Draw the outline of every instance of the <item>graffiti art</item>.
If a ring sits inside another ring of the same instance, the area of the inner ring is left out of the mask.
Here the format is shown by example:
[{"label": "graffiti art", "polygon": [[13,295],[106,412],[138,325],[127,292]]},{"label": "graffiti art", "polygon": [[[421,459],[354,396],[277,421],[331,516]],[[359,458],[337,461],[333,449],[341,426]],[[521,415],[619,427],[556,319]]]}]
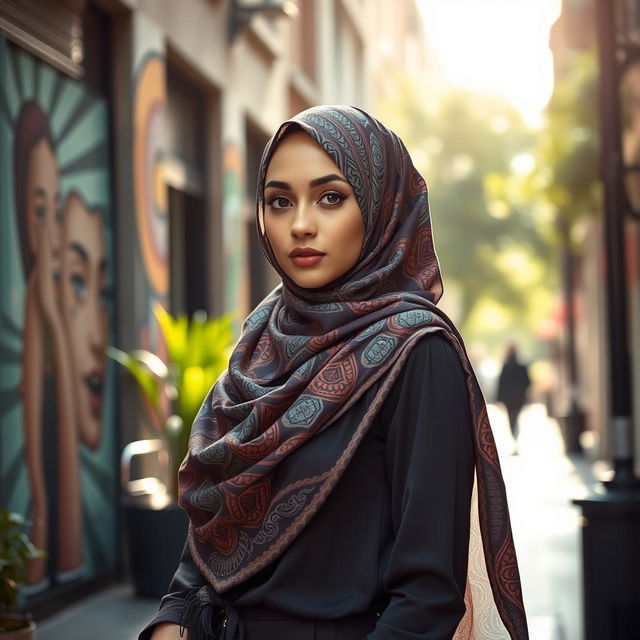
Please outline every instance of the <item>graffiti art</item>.
[{"label": "graffiti art", "polygon": [[108,102],[105,97],[61,73],[0,37],[0,74],[4,79],[0,89],[0,210],[0,270],[3,276],[0,292],[0,464],[0,503],[29,516],[32,541],[47,552],[47,557],[31,563],[28,578],[32,593],[53,584],[91,576],[114,566],[114,443],[110,371],[104,354],[111,328],[112,240]]}]

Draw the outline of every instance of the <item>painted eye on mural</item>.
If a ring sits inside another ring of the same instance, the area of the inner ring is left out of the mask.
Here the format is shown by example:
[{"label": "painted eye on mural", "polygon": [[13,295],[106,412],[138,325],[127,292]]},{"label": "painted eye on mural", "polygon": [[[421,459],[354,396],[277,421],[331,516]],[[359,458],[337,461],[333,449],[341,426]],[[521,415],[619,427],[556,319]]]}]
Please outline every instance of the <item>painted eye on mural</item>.
[{"label": "painted eye on mural", "polygon": [[70,280],[74,293],[76,299],[80,301],[85,299],[86,295],[86,282],[85,277],[79,273],[75,273],[71,275]]},{"label": "painted eye on mural", "polygon": [[111,301],[112,295],[112,288],[108,286],[103,288],[100,292],[100,304],[105,307],[109,307]]}]

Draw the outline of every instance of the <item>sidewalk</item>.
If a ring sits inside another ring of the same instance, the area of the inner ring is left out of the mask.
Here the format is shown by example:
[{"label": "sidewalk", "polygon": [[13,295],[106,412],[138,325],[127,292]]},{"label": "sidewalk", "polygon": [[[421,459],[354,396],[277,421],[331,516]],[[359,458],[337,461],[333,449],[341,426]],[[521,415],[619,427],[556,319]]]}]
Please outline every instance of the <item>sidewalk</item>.
[{"label": "sidewalk", "polygon": [[582,576],[580,510],[571,504],[571,498],[582,497],[594,482],[591,462],[580,456],[565,457],[559,428],[555,420],[547,419],[543,405],[531,405],[522,412],[519,445],[521,456],[509,456],[512,444],[505,415],[498,407],[490,406],[489,411],[500,455],[508,493],[513,532],[520,568],[525,606],[527,610],[531,640],[579,640],[583,639],[582,624]]},{"label": "sidewalk", "polygon": [[[520,456],[509,456],[512,444],[503,412],[493,405],[489,409],[508,490],[511,517],[523,585],[524,598],[529,620],[531,640],[582,640],[581,577],[579,510],[571,504],[570,499],[585,494],[585,478],[591,478],[591,463],[580,458],[570,459],[564,456],[559,431],[555,421],[547,419],[542,405],[531,405],[523,412],[521,420]],[[39,625],[38,640],[69,640],[89,638],[93,640],[136,640],[137,634],[157,609],[158,602],[134,597],[130,585],[120,585],[107,590],[69,608]]]},{"label": "sidewalk", "polygon": [[137,640],[138,634],[158,609],[159,601],[135,597],[133,589],[130,585],[117,585],[67,608],[62,612],[38,624],[37,640]]}]

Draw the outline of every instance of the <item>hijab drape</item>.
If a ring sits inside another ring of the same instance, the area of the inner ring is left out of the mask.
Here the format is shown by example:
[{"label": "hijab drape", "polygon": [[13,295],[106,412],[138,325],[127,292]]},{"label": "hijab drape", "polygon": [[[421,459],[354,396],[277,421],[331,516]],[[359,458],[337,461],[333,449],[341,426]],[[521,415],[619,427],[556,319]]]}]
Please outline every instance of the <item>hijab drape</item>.
[{"label": "hijab drape", "polygon": [[[245,581],[280,555],[323,504],[352,457],[417,340],[429,333],[441,332],[453,345],[465,370],[474,431],[476,476],[472,506],[466,612],[455,638],[527,638],[526,621],[502,475],[483,398],[457,329],[435,305],[443,292],[440,271],[433,244],[426,186],[399,138],[378,121],[356,107],[324,106],[309,109],[282,124],[265,149],[258,176],[257,220],[263,251],[284,281],[248,316],[228,367],[207,396],[194,423],[188,453],[180,472],[180,502],[190,515],[189,544],[196,564],[218,594]],[[323,288],[301,289],[280,269],[264,233],[263,187],[268,163],[282,136],[292,128],[304,131],[320,144],[350,183],[365,220],[365,235],[360,258],[350,271]],[[313,471],[285,481],[277,473],[279,464],[343,415],[368,389],[377,384],[377,393],[364,419],[343,438],[336,437]]]}]

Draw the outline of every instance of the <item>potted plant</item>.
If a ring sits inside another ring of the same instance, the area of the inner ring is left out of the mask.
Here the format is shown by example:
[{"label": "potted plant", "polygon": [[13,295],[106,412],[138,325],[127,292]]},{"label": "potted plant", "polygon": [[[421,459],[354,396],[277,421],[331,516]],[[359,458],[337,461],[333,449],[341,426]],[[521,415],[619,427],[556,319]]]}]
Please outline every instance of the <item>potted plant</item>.
[{"label": "potted plant", "polygon": [[36,625],[29,614],[11,613],[16,607],[20,586],[25,580],[27,566],[30,560],[45,556],[44,552],[36,549],[29,539],[25,532],[25,519],[19,514],[3,508],[0,512],[0,639],[5,640],[30,640],[35,637],[35,631]]},{"label": "potted plant", "polygon": [[[177,504],[177,483],[179,466],[186,455],[191,426],[209,389],[226,367],[233,342],[232,315],[209,319],[204,312],[197,312],[189,319],[185,314],[174,317],[158,305],[153,309],[167,346],[169,363],[165,363],[149,350],[137,349],[125,352],[114,347],[108,347],[108,355],[125,367],[137,383],[146,412],[162,437],[169,457],[169,485],[166,496],[153,496],[151,501],[130,500],[124,501],[124,516],[133,581],[139,595],[157,597],[163,595],[175,568],[186,536],[187,516]],[[142,447],[141,450],[153,451],[154,447]],[[166,400],[172,408],[167,413]],[[157,490],[161,483],[152,483]]]}]

